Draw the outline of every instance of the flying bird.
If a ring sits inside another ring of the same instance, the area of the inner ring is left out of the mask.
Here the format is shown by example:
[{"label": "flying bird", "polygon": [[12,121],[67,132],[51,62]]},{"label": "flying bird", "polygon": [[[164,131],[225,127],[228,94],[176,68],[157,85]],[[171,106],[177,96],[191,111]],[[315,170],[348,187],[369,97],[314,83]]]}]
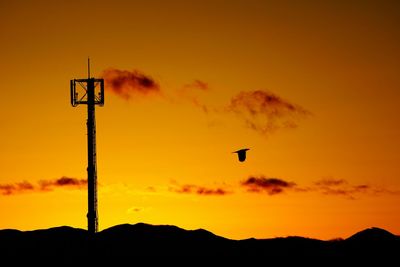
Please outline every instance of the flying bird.
[{"label": "flying bird", "polygon": [[248,149],[250,148],[244,148],[246,149],[241,149],[233,152],[231,153],[236,153],[238,154],[238,158],[240,162],[241,162],[245,161],[246,157],[246,151],[250,150]]}]

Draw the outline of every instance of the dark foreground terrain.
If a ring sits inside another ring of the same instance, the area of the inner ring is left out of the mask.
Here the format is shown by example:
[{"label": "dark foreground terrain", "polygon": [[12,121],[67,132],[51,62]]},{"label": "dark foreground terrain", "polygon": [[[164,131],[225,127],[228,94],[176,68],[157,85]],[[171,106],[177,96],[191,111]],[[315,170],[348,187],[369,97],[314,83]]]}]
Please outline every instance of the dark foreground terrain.
[{"label": "dark foreground terrain", "polygon": [[369,228],[343,240],[326,241],[297,237],[289,237],[283,238],[232,240],[217,236],[203,229],[189,231],[173,226],[157,226],[139,223],[135,225],[119,225],[102,231],[91,237],[86,230],[67,227],[60,227],[34,231],[0,230],[0,266],[22,266],[26,264],[33,266],[80,266],[84,264],[91,266],[99,265],[118,266],[197,266],[201,265],[212,266],[218,265],[251,266],[284,266],[288,265],[305,266],[346,266],[350,264],[357,266],[365,265],[372,266],[399,266],[400,260],[400,237],[378,228]]}]

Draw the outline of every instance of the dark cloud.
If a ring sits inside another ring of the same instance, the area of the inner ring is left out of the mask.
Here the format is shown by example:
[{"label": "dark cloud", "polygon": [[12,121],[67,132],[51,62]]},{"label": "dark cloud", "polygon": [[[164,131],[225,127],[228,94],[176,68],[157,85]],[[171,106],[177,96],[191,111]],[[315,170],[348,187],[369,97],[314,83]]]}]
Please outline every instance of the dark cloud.
[{"label": "dark cloud", "polygon": [[58,179],[56,179],[54,184],[57,186],[80,186],[88,184],[86,179],[79,179],[67,177],[62,177]]},{"label": "dark cloud", "polygon": [[0,193],[3,195],[11,195],[19,193],[29,192],[29,191],[33,192],[40,191],[50,191],[57,187],[80,188],[85,188],[87,183],[86,179],[80,179],[68,177],[63,176],[63,177],[53,180],[43,180],[39,181],[36,185],[26,181],[10,184],[0,184]]},{"label": "dark cloud", "polygon": [[302,107],[285,100],[273,93],[264,90],[242,91],[230,98],[229,102],[225,105],[219,106],[212,106],[205,98],[204,92],[211,92],[210,88],[207,82],[197,79],[190,82],[175,90],[166,95],[160,90],[160,86],[152,77],[137,70],[132,71],[110,68],[103,71],[102,76],[105,80],[105,88],[110,91],[127,100],[136,96],[157,95],[161,95],[175,103],[181,103],[182,100],[192,104],[206,113],[223,114],[227,112],[235,114],[244,121],[247,127],[264,135],[270,134],[278,129],[285,128],[296,128],[300,119],[312,114]]},{"label": "dark cloud", "polygon": [[194,185],[190,185],[186,184],[188,185],[183,185],[179,186],[177,185],[173,187],[170,187],[170,191],[172,191],[178,193],[196,194],[201,195],[225,195],[231,193],[224,189],[220,187],[215,188],[211,188],[200,186]]},{"label": "dark cloud", "polygon": [[310,187],[312,191],[317,191],[323,194],[328,195],[334,195],[345,196],[351,199],[355,199],[354,198],[353,194],[356,193],[361,190],[362,187],[367,188],[367,186],[366,185],[354,186],[351,185],[346,181],[342,179],[326,178],[322,179],[314,182],[314,187]]},{"label": "dark cloud", "polygon": [[197,194],[202,195],[224,195],[228,193],[225,189],[219,188],[212,189],[212,188],[201,187],[197,187],[196,192]]},{"label": "dark cloud", "polygon": [[322,188],[322,193],[328,195],[339,195],[348,196],[352,198],[352,193],[353,195],[354,191],[350,189],[344,189],[328,188],[324,188],[323,190]]},{"label": "dark cloud", "polygon": [[297,127],[297,120],[311,113],[298,105],[289,102],[270,92],[262,90],[256,90],[254,91],[242,91],[233,97],[232,97],[228,106],[227,110],[236,114],[243,119],[248,127],[264,135],[275,131],[280,128],[293,128]]},{"label": "dark cloud", "polygon": [[273,195],[281,193],[286,189],[291,188],[295,188],[296,184],[292,182],[288,182],[281,179],[275,178],[267,178],[263,176],[258,177],[252,176],[251,176],[246,180],[241,183],[242,186],[246,187],[249,192],[255,192],[259,193],[262,192],[266,192],[270,195]]},{"label": "dark cloud", "polygon": [[118,95],[125,99],[129,99],[134,96],[140,95],[159,94],[161,93],[160,86],[154,79],[149,76],[144,74],[137,70],[129,71],[110,68],[103,71],[102,76],[105,81],[105,88]]},{"label": "dark cloud", "polygon": [[4,195],[10,195],[14,193],[15,189],[15,185],[7,184],[3,184],[1,185],[0,186],[0,192]]},{"label": "dark cloud", "polygon": [[138,207],[135,207],[131,208],[127,211],[130,212],[140,212],[141,210],[142,209]]},{"label": "dark cloud", "polygon": [[21,182],[16,184],[17,185],[17,189],[18,188],[21,190],[33,190],[34,188],[34,186],[30,183],[26,181]]},{"label": "dark cloud", "polygon": [[353,187],[354,189],[354,190],[358,191],[362,191],[369,190],[370,188],[370,186],[368,185],[364,185],[365,184],[361,185],[357,185]]},{"label": "dark cloud", "polygon": [[86,186],[87,184],[87,180],[85,179],[80,179],[62,176],[61,178],[53,180],[43,180],[39,182],[41,190],[50,190],[55,187],[68,187],[73,188],[73,187],[77,188],[81,188]]},{"label": "dark cloud", "polygon": [[341,196],[345,197],[349,199],[356,199],[356,197],[362,194],[367,195],[398,194],[400,194],[400,191],[396,190],[390,190],[369,185],[365,184],[353,185],[348,182],[348,181],[341,179],[326,178],[321,180],[314,182],[314,186],[308,187],[308,191],[313,191],[321,193],[325,195],[334,195]]},{"label": "dark cloud", "polygon": [[[354,185],[343,179],[324,178],[311,183],[311,185],[300,185],[294,182],[278,178],[270,178],[262,175],[258,176],[248,176],[246,180],[240,182],[240,186],[246,189],[247,192],[271,195],[277,195],[285,192],[296,193],[310,193],[334,196],[343,197],[349,199],[355,199],[360,196],[364,195],[375,196],[391,194],[394,195],[400,195],[400,190],[390,190],[365,184],[358,184]],[[173,179],[168,190],[172,192],[186,194],[211,195],[225,195],[235,193],[231,190],[227,190],[232,187],[224,183],[222,186],[214,188],[207,187],[190,184],[180,185]]]},{"label": "dark cloud", "polygon": [[290,189],[291,192],[298,193],[307,193],[311,192],[327,195],[344,197],[348,199],[356,199],[357,196],[364,195],[371,195],[377,196],[385,194],[400,195],[400,190],[391,190],[377,187],[365,184],[354,185],[343,179],[326,178],[313,182],[311,186],[301,186],[293,182],[289,182],[281,179],[273,178],[267,178],[263,176],[255,177],[257,176],[250,176],[246,180],[241,182],[241,185],[246,188],[248,192],[261,193],[267,192],[270,195],[278,194]]},{"label": "dark cloud", "polygon": [[319,180],[314,183],[317,186],[324,187],[324,186],[328,187],[333,186],[338,186],[347,184],[348,183],[344,180],[342,179],[338,179],[327,178]]},{"label": "dark cloud", "polygon": [[0,191],[2,195],[11,195],[17,193],[29,191],[34,190],[34,186],[30,183],[26,181],[21,182],[12,184],[0,184]]},{"label": "dark cloud", "polygon": [[229,104],[220,107],[210,105],[204,98],[199,97],[204,95],[199,93],[211,91],[208,84],[198,79],[193,82],[185,85],[178,91],[178,97],[190,102],[195,106],[199,108],[206,113],[221,114],[232,113],[244,121],[247,127],[264,135],[269,134],[281,128],[296,128],[299,120],[311,114],[309,111],[300,106],[289,102],[270,92],[262,90],[246,91],[242,91],[230,98]]},{"label": "dark cloud", "polygon": [[244,121],[247,127],[264,135],[267,135],[281,128],[296,128],[298,121],[311,113],[302,107],[285,100],[273,93],[264,90],[242,91],[231,98],[227,105],[219,106],[210,105],[205,98],[204,92],[211,92],[208,83],[198,79],[184,85],[180,88],[172,91],[169,96],[161,92],[159,84],[151,77],[137,70],[129,71],[110,68],[103,71],[102,76],[105,80],[105,88],[110,91],[127,100],[136,96],[144,96],[152,94],[161,95],[175,103],[181,103],[182,100],[192,104],[206,113],[223,114],[227,112],[235,114]]}]

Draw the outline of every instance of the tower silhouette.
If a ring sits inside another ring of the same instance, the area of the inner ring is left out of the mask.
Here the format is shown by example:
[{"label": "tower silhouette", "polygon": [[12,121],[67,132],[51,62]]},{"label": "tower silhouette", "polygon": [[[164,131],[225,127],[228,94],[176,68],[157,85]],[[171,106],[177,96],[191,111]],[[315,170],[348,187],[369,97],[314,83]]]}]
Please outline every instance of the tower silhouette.
[{"label": "tower silhouette", "polygon": [[[95,112],[95,106],[97,105],[104,106],[104,80],[90,77],[90,59],[88,59],[88,79],[74,79],[70,81],[71,101],[71,105],[75,107],[81,104],[87,105],[87,111],[88,115],[87,120],[87,136],[88,158],[87,174],[88,198],[88,211],[87,215],[88,223],[88,231],[93,234],[97,232],[98,228],[97,196],[97,173],[96,150],[96,135]],[[83,88],[83,92],[79,93],[79,88]],[[96,94],[96,87],[98,91]]]}]

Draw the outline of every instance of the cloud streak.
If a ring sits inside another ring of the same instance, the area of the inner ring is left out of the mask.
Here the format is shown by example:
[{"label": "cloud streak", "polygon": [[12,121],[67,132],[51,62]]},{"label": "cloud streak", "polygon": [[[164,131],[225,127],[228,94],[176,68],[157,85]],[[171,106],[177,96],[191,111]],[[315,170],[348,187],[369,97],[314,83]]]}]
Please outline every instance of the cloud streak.
[{"label": "cloud streak", "polygon": [[104,70],[101,76],[105,79],[105,88],[115,94],[127,100],[133,98],[131,97],[152,95],[161,93],[160,87],[158,83],[151,77],[137,70],[132,71],[111,68]]},{"label": "cloud streak", "polygon": [[196,79],[191,83],[187,84],[182,87],[185,89],[197,89],[203,91],[208,91],[210,89],[208,83],[205,82],[197,79]]},{"label": "cloud streak", "polygon": [[380,188],[365,184],[353,185],[342,179],[325,178],[314,182],[314,186],[309,188],[308,191],[316,191],[321,193],[325,195],[332,195],[343,196],[350,199],[355,199],[356,195],[363,194],[375,195],[388,194],[400,194],[400,191],[393,190],[389,190],[384,188]]},{"label": "cloud streak", "polygon": [[153,95],[161,95],[175,103],[189,102],[194,106],[206,113],[222,114],[231,113],[243,121],[245,126],[265,136],[267,136],[279,129],[287,128],[296,128],[300,119],[305,117],[311,113],[299,105],[290,102],[269,91],[263,90],[242,91],[231,97],[225,105],[218,105],[214,106],[207,103],[204,93],[212,92],[207,82],[195,78],[192,82],[185,84],[180,88],[166,93],[161,91],[160,86],[152,77],[138,70],[129,71],[112,68],[108,68],[102,72],[102,76],[105,80],[105,89],[127,100],[135,98]]},{"label": "cloud streak", "polygon": [[26,181],[15,183],[4,184],[0,184],[0,194],[8,196],[21,193],[32,192],[39,192],[52,191],[56,188],[62,187],[65,188],[69,188],[82,189],[86,188],[87,183],[87,179],[80,179],[63,176],[63,177],[57,179],[51,180],[41,180],[36,184],[31,183]]},{"label": "cloud streak", "polygon": [[256,90],[252,91],[242,91],[232,97],[226,110],[235,114],[239,117],[244,120],[247,127],[264,135],[268,134],[275,131],[280,128],[296,128],[298,120],[306,116],[311,114],[311,113],[299,105],[293,104],[268,91],[262,90]]},{"label": "cloud streak", "polygon": [[267,178],[264,176],[249,176],[246,180],[241,182],[240,185],[245,188],[247,192],[256,193],[266,193],[269,195],[275,195],[283,193],[290,190],[293,193],[303,193],[312,192],[326,195],[344,197],[350,199],[356,199],[357,196],[364,195],[372,195],[376,196],[385,194],[400,195],[400,190],[390,190],[365,184],[352,185],[348,181],[341,179],[326,178],[315,181],[311,186],[301,186],[296,183],[276,178]]},{"label": "cloud streak", "polygon": [[314,182],[314,186],[315,185],[322,188],[327,187],[332,187],[346,185],[347,183],[348,182],[342,179],[324,178],[326,179],[317,180],[319,181]]},{"label": "cloud streak", "polygon": [[273,93],[264,90],[242,91],[231,97],[228,103],[219,107],[210,105],[199,97],[199,92],[211,92],[207,83],[196,79],[194,82],[184,85],[178,92],[178,97],[192,103],[195,107],[199,108],[208,114],[233,114],[238,118],[243,121],[245,126],[265,136],[269,135],[279,129],[287,129],[296,128],[300,120],[312,114],[299,105],[291,103],[285,100]]},{"label": "cloud streak", "polygon": [[54,188],[59,187],[63,187],[68,188],[66,187],[73,188],[85,188],[87,184],[87,180],[85,179],[80,179],[62,176],[61,178],[53,180],[43,180],[39,181],[40,186],[41,190],[51,190]]},{"label": "cloud streak", "polygon": [[257,176],[249,176],[245,181],[241,182],[241,185],[247,188],[247,191],[257,193],[265,192],[270,195],[274,195],[279,194],[284,192],[284,190],[293,188],[297,185],[295,183],[276,178],[267,178],[263,176],[255,177]]},{"label": "cloud streak", "polygon": [[205,82],[197,79],[192,82],[187,84],[186,84],[181,88],[176,91],[178,98],[181,99],[188,101],[196,107],[201,109],[204,113],[209,113],[211,107],[201,100],[200,96],[199,98],[199,93],[202,93],[210,91],[209,85]]},{"label": "cloud streak", "polygon": [[184,185],[176,186],[170,188],[169,190],[176,193],[191,194],[195,194],[204,196],[208,196],[212,195],[221,196],[232,193],[221,187],[213,188],[189,184]]},{"label": "cloud streak", "polygon": [[242,91],[230,98],[227,104],[219,107],[212,106],[201,100],[198,96],[198,92],[209,92],[211,91],[207,83],[197,80],[193,81],[195,82],[185,85],[179,92],[179,97],[187,100],[197,107],[201,109],[206,113],[223,114],[233,114],[238,118],[243,121],[245,126],[265,136],[269,135],[279,129],[289,129],[296,128],[300,120],[312,114],[309,111],[299,105],[290,102],[269,91],[263,90]]},{"label": "cloud streak", "polygon": [[12,184],[0,184],[0,193],[3,195],[12,195],[18,192],[23,192],[32,191],[36,188],[32,184],[26,181],[21,182]]}]

